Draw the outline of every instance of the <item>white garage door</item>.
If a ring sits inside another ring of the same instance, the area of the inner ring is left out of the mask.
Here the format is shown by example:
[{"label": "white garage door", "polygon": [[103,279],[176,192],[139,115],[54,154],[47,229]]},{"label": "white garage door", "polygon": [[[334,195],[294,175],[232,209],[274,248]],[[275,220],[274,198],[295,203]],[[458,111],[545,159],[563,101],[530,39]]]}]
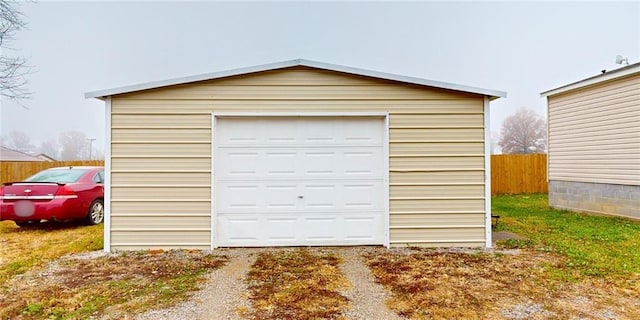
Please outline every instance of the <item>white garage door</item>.
[{"label": "white garage door", "polygon": [[384,244],[385,235],[384,138],[384,119],[367,117],[219,117],[216,122],[215,137],[214,184],[214,204],[217,216],[215,228],[218,246],[329,245]]}]

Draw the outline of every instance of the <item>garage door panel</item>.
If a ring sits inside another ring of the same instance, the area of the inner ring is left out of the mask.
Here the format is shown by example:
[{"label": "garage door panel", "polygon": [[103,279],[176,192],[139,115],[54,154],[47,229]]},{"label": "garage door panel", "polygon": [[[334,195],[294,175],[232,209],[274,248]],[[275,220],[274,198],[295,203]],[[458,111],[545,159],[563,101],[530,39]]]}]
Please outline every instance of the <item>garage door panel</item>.
[{"label": "garage door panel", "polygon": [[279,151],[265,151],[265,160],[262,175],[268,177],[281,176],[294,177],[299,169],[298,168],[298,156],[296,150],[281,150]]},{"label": "garage door panel", "polygon": [[296,232],[296,225],[297,219],[290,217],[266,217],[264,227],[265,238],[269,241],[283,241],[295,243],[298,238]]},{"label": "garage door panel", "polygon": [[304,244],[308,245],[383,244],[384,236],[383,232],[372,232],[372,230],[383,230],[382,212],[376,212],[375,216],[360,214],[325,213],[317,214],[301,213],[295,216],[288,214],[257,214],[223,215],[218,218],[219,224],[217,228],[218,246],[263,246],[268,245],[283,246]]},{"label": "garage door panel", "polygon": [[[222,186],[218,185],[218,189],[222,188],[217,194],[217,203],[221,204],[224,203],[229,210],[238,209],[244,210],[249,209],[257,209],[258,207],[257,199],[260,199],[257,196],[259,192],[257,187],[259,186],[243,184],[238,185]],[[224,190],[226,192],[220,192]]]},{"label": "garage door panel", "polygon": [[335,176],[339,174],[338,172],[340,164],[338,162],[339,160],[336,151],[303,151],[301,153],[303,164],[302,169],[304,175],[311,176],[308,178],[314,178],[320,176]]},{"label": "garage door panel", "polygon": [[253,152],[245,150],[219,150],[219,156],[216,167],[225,168],[224,173],[217,170],[215,171],[219,178],[226,177],[232,178],[237,177],[256,177],[260,169],[254,165],[259,161],[258,152]]},{"label": "garage door panel", "polygon": [[384,184],[380,181],[365,181],[349,180],[345,181],[327,180],[325,181],[303,182],[219,182],[216,199],[216,207],[219,214],[231,213],[268,212],[275,210],[289,210],[293,212],[304,211],[323,211],[330,210],[347,212],[351,211],[384,210],[384,198],[380,196],[384,191]]},{"label": "garage door panel", "polygon": [[[270,210],[272,209],[279,210],[289,209],[294,210],[299,207],[297,195],[299,192],[299,187],[295,184],[279,184],[267,183],[259,186],[257,190],[263,190],[266,201],[261,205],[268,207],[265,209]],[[259,197],[256,193],[254,196]]]},{"label": "garage door panel", "polygon": [[375,242],[377,239],[371,235],[370,230],[379,230],[382,226],[382,221],[371,217],[345,217],[343,225],[345,230],[350,230],[350,233],[344,236],[346,239],[356,241],[362,241],[366,242],[370,241]]},{"label": "garage door panel", "polygon": [[337,217],[323,216],[325,217],[311,217],[304,219],[305,224],[304,233],[304,239],[312,241],[338,241],[336,240],[343,237],[339,234],[335,228],[337,223]]},{"label": "garage door panel", "polygon": [[218,181],[249,178],[254,179],[290,178],[303,179],[334,178],[344,179],[355,178],[374,178],[379,179],[384,166],[383,157],[383,147],[350,147],[348,148],[322,148],[278,149],[219,148],[216,160],[216,174]]},{"label": "garage door panel", "polygon": [[384,152],[382,148],[350,148],[350,150],[344,152],[341,161],[343,172],[344,175],[348,177],[374,177],[379,178],[384,166],[384,162],[382,161]]},{"label": "garage door panel", "polygon": [[384,146],[384,123],[381,118],[376,121],[369,118],[336,118],[281,117],[261,119],[251,118],[222,118],[218,121],[216,139],[218,147],[241,147],[245,146],[258,147],[264,146],[271,147],[284,146],[333,145],[353,145]]},{"label": "garage door panel", "polygon": [[241,244],[254,245],[258,244],[258,233],[255,231],[261,229],[260,224],[261,222],[258,216],[245,216],[241,217],[236,217],[232,218],[228,217],[220,217],[219,219],[220,223],[217,232],[219,239],[225,239],[228,241],[220,244],[236,243]]},{"label": "garage door panel", "polygon": [[324,209],[322,210],[339,209],[341,206],[340,199],[336,198],[337,189],[341,187],[333,183],[327,183],[323,184],[302,184],[301,186],[299,199],[304,209]]},{"label": "garage door panel", "polygon": [[351,182],[345,183],[340,191],[344,200],[344,209],[364,209],[379,210],[384,208],[383,198],[379,196],[384,193],[384,187],[382,182],[376,182],[362,181],[360,182]]}]

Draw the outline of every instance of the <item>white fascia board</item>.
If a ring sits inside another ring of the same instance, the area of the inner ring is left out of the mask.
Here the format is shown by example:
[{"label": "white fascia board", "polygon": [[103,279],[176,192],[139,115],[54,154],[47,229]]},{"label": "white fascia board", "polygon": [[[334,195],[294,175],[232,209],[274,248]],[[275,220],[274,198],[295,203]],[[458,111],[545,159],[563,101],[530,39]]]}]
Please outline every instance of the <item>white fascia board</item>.
[{"label": "white fascia board", "polygon": [[194,82],[210,80],[239,75],[265,71],[296,66],[295,60],[281,62],[257,66],[251,67],[240,68],[218,72],[201,74],[197,75],[174,78],[170,79],[139,84],[109,89],[90,92],[85,93],[85,98],[104,98],[108,96],[145,90],[169,86],[190,83]]},{"label": "white fascia board", "polygon": [[105,131],[106,143],[105,154],[104,173],[105,171],[104,180],[104,202],[103,233],[103,249],[106,253],[111,251],[111,111],[112,107],[111,102],[111,98],[107,97],[105,100]]},{"label": "white fascia board", "polygon": [[485,195],[484,193],[485,201],[485,248],[492,248],[492,215],[491,200],[492,202],[491,193],[491,151],[490,114],[490,110],[489,106],[490,102],[488,97],[485,97],[484,102],[484,149],[485,183]]},{"label": "white fascia board", "polygon": [[211,179],[211,191],[210,195],[211,199],[210,234],[210,250],[212,251],[216,248],[218,248],[217,221],[217,212],[216,205],[217,201],[216,196],[217,189],[216,188],[216,182],[217,178],[215,170],[216,160],[215,161],[216,151],[216,144],[217,146],[216,135],[217,117],[212,112],[211,119],[212,123],[211,130]]},{"label": "white fascia board", "polygon": [[389,114],[386,112],[310,112],[298,111],[272,112],[268,111],[262,112],[247,111],[247,112],[242,111],[234,112],[232,111],[228,112],[225,111],[221,112],[214,112],[213,114],[215,118],[222,117],[339,117],[362,116],[378,116],[383,117]]},{"label": "white fascia board", "polygon": [[572,83],[566,85],[542,92],[540,95],[542,97],[546,97],[555,95],[589,86],[604,82],[613,80],[638,73],[640,73],[640,63],[636,63],[631,65],[591,77]]},{"label": "white fascia board", "polygon": [[88,92],[84,94],[85,98],[94,98],[103,99],[108,96],[133,92],[169,86],[216,79],[234,76],[298,66],[309,67],[339,72],[401,82],[432,87],[484,95],[494,99],[507,96],[506,92],[448,83],[386,73],[356,68],[336,65],[302,59],[297,59],[274,63],[210,73],[195,75],[133,85],[103,90]]},{"label": "white fascia board", "polygon": [[452,90],[479,94],[495,98],[506,97],[507,93],[502,91],[493,90],[442,82],[425,79],[399,75],[381,72],[349,67],[330,64],[306,60],[300,60],[302,66],[305,66],[351,74],[376,78],[426,86]]},{"label": "white fascia board", "polygon": [[390,249],[390,182],[390,173],[389,169],[390,165],[390,146],[389,141],[390,137],[389,132],[390,122],[389,117],[390,119],[388,111],[384,117],[384,152],[383,156],[384,183],[384,192],[385,196],[384,205],[384,246],[388,249]]}]

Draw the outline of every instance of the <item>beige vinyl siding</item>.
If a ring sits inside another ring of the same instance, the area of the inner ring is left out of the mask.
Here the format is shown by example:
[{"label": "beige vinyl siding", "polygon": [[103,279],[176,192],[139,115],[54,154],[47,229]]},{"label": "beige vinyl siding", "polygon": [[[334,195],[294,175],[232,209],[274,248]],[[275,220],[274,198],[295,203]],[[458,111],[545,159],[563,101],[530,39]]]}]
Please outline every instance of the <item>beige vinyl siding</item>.
[{"label": "beige vinyl siding", "polygon": [[115,96],[123,110],[121,114],[139,114],[143,115],[162,114],[176,114],[176,109],[182,110],[182,114],[206,114],[212,110],[219,110],[239,112],[256,112],[269,110],[271,112],[298,112],[302,110],[320,110],[324,112],[344,112],[348,110],[355,112],[382,112],[393,109],[395,115],[413,115],[425,113],[425,108],[429,108],[429,114],[451,114],[458,115],[478,112],[479,98],[466,98],[462,96],[456,97],[459,99],[439,100],[356,100],[333,101],[329,103],[321,100],[301,100],[297,101],[279,100],[250,101],[218,100],[168,100],[150,99],[140,100],[124,98],[129,95]]},{"label": "beige vinyl siding", "polygon": [[[150,218],[145,225],[145,227],[152,227],[155,223],[153,216],[174,215],[179,215],[185,218],[202,215],[210,216],[211,202],[208,200],[186,199],[186,201],[178,201],[170,199],[158,199],[140,199],[132,201],[121,199],[112,199],[112,213],[113,221],[115,221],[115,217],[127,215],[143,215]],[[111,190],[118,188],[116,184]]]},{"label": "beige vinyl siding", "polygon": [[[140,143],[199,143],[210,143],[211,137],[211,129],[180,129],[172,128],[169,132],[169,130],[157,128],[151,129],[128,129],[114,128],[112,131],[112,139],[118,143],[129,143],[133,142]],[[135,140],[127,140],[128,138],[135,137]]]},{"label": "beige vinyl siding", "polygon": [[[207,172],[156,172],[153,174],[149,174],[146,172],[120,172],[112,172],[112,180],[120,182],[130,181],[130,184],[142,186],[177,186],[188,185],[209,186],[211,185],[210,174]],[[117,186],[124,186],[128,184],[120,184]]]},{"label": "beige vinyl siding", "polygon": [[390,242],[392,246],[402,246],[408,243],[417,246],[439,247],[446,243],[451,243],[456,246],[484,246],[484,241],[478,238],[478,233],[484,232],[484,227],[474,228],[453,228],[450,226],[446,228],[434,228],[428,229],[419,227],[403,229],[394,229],[393,236]]},{"label": "beige vinyl siding", "polygon": [[[112,220],[111,245],[113,249],[152,248],[161,242],[166,247],[196,247],[207,250],[210,244],[211,182],[211,112],[389,112],[390,138],[390,236],[392,245],[451,246],[483,246],[485,242],[484,215],[483,96],[428,88],[300,67],[283,70],[259,73],[115,96],[112,101]],[[171,219],[181,220],[172,226]]]},{"label": "beige vinyl siding", "polygon": [[548,97],[549,113],[549,180],[558,181],[570,181],[634,185],[640,185],[640,113],[640,74],[610,81],[568,92]]},{"label": "beige vinyl siding", "polygon": [[429,184],[442,185],[472,183],[477,183],[484,184],[484,170],[476,170],[470,171],[466,170],[448,171],[437,171],[433,170],[427,171],[399,171],[395,170],[390,172],[390,186],[406,184]]},{"label": "beige vinyl siding", "polygon": [[[188,219],[184,219],[185,215],[181,214],[179,215],[153,215],[154,223],[154,228],[159,229],[173,229],[177,228],[193,230],[200,230],[207,227],[210,221],[209,215],[191,215]],[[113,230],[121,230],[129,228],[132,226],[145,226],[148,222],[149,216],[141,215],[120,215],[118,219],[114,220],[111,226]]]},{"label": "beige vinyl siding", "polygon": [[454,226],[458,228],[482,228],[484,225],[484,217],[478,215],[473,213],[462,213],[452,214],[448,213],[416,214],[406,213],[408,214],[396,214],[394,217],[394,223],[393,227],[397,229],[404,228],[414,228],[417,226],[421,226],[427,228],[450,228]]}]

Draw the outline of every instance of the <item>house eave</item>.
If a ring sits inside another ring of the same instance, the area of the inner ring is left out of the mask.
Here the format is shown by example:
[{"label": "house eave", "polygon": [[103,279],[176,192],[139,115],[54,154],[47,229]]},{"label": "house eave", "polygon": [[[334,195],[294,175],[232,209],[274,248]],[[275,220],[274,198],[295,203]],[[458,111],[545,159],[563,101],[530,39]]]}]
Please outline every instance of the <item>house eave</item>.
[{"label": "house eave", "polygon": [[547,97],[571,91],[590,86],[624,77],[640,73],[640,62],[634,64],[603,73],[584,79],[565,85],[539,93],[541,97]]},{"label": "house eave", "polygon": [[156,81],[109,89],[89,92],[84,94],[85,98],[95,98],[103,100],[110,96],[164,87],[235,76],[299,66],[308,67],[351,74],[407,83],[411,84],[458,91],[486,96],[491,100],[499,98],[503,98],[507,96],[506,92],[430,80],[356,68],[337,65],[302,59],[297,59],[261,65],[216,72]]}]

